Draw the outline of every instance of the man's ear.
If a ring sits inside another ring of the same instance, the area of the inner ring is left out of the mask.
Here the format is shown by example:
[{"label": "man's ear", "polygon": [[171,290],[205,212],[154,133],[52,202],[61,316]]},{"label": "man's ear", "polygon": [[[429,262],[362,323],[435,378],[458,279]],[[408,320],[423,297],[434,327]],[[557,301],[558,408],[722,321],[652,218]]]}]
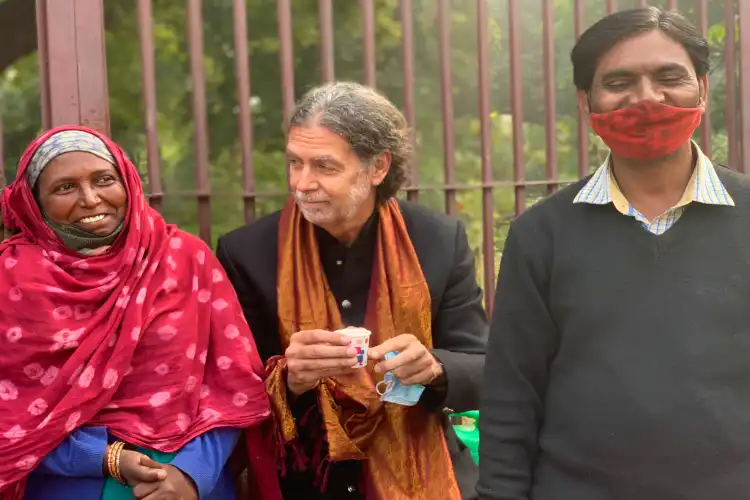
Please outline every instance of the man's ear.
[{"label": "man's ear", "polygon": [[391,151],[386,151],[378,155],[373,161],[372,168],[373,170],[372,183],[375,187],[381,184],[387,175],[390,169],[392,161],[392,155]]},{"label": "man's ear", "polygon": [[702,108],[702,111],[705,112],[708,104],[708,96],[709,82],[708,75],[705,75],[698,77],[699,91],[699,98],[698,107]]},{"label": "man's ear", "polygon": [[587,120],[590,116],[591,112],[590,105],[590,95],[587,91],[579,90],[577,93],[577,101],[578,107],[580,111]]}]

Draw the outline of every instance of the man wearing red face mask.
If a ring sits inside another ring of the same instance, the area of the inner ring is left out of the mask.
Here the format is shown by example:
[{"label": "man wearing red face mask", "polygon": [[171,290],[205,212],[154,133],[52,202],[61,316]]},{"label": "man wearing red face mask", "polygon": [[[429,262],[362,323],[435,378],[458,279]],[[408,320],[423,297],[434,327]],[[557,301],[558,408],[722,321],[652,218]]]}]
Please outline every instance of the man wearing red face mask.
[{"label": "man wearing red face mask", "polygon": [[503,255],[485,368],[482,404],[479,495],[482,500],[745,500],[750,492],[750,218],[750,180],[711,162],[690,139],[705,111],[708,92],[709,47],[694,27],[680,14],[645,8],[619,12],[601,20],[584,33],[571,53],[581,109],[590,117],[591,126],[610,149],[610,155],[591,177],[556,193],[518,218],[510,230]]}]

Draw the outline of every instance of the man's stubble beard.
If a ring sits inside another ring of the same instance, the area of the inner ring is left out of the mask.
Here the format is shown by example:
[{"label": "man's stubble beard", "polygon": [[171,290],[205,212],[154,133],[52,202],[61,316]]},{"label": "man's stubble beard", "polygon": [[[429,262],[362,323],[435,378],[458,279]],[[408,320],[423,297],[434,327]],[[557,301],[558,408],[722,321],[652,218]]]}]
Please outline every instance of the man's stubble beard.
[{"label": "man's stubble beard", "polygon": [[[362,205],[367,199],[372,189],[370,170],[366,168],[358,175],[357,183],[352,188],[344,205],[333,203],[320,210],[316,208],[310,209],[306,208],[298,202],[298,205],[305,219],[314,224],[319,225],[323,225],[346,221],[351,219],[355,216]],[[295,195],[296,200],[302,199],[313,200],[320,198],[319,196],[311,196],[302,194],[297,192]]]}]

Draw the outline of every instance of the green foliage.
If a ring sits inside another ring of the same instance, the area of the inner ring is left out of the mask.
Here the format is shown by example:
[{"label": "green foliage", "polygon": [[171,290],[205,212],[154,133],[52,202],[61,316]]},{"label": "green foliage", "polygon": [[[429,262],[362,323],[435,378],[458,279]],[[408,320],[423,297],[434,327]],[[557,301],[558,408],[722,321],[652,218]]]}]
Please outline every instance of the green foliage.
[{"label": "green foliage", "polygon": [[[167,196],[163,210],[168,220],[197,233],[194,133],[185,0],[159,0],[153,4],[161,178]],[[242,177],[237,118],[234,44],[231,0],[203,0],[204,63],[209,134],[213,237],[243,224]],[[256,200],[259,216],[280,208],[286,191],[276,4],[275,0],[247,0],[252,99],[254,191],[271,194]],[[452,95],[454,111],[456,184],[477,186],[457,193],[458,216],[467,224],[470,244],[476,253],[480,281],[482,274],[482,171],[479,135],[476,2],[472,0],[451,1],[451,35]],[[444,210],[444,164],[439,47],[437,37],[437,1],[414,0],[415,98],[419,184],[434,187],[421,192],[419,201],[438,210]],[[113,3],[117,20],[106,32],[112,135],[138,164],[147,179],[137,12],[132,1],[106,0]],[[520,14],[519,33],[522,74],[525,179],[535,182],[546,178],[546,167],[541,2],[523,1]],[[507,2],[488,0],[489,58],[492,141],[491,167],[493,181],[513,182],[512,119],[510,115],[510,82]],[[568,54],[575,41],[571,0],[554,1],[557,173],[560,179],[571,181],[578,178],[576,103]],[[41,130],[36,55],[18,61],[0,76],[0,108],[5,126],[6,176],[12,177],[18,158],[30,140]],[[403,107],[402,32],[398,0],[376,0],[377,87],[397,104]],[[317,3],[297,0],[293,4],[295,96],[321,82]],[[335,71],[338,78],[362,81],[362,20],[358,1],[334,0]],[[714,157],[722,162],[728,158],[724,119],[725,75],[723,65],[723,4],[711,1],[708,34],[713,54],[711,115]],[[494,270],[514,211],[515,189],[509,184],[493,191]],[[603,160],[605,148],[594,134],[589,133],[588,165],[595,167]],[[604,15],[604,0],[587,0],[584,11],[588,24]],[[527,207],[548,193],[546,185],[523,189]],[[690,18],[697,21],[697,0],[680,0],[680,5]],[[620,0],[620,8],[635,6],[635,1]],[[664,7],[667,1],[650,3]]]}]

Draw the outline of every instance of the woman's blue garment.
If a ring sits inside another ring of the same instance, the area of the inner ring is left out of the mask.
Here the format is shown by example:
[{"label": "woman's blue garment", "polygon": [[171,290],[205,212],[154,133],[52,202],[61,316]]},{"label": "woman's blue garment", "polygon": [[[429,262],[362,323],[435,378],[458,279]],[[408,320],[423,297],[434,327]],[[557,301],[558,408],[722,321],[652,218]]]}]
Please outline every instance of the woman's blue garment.
[{"label": "woman's blue garment", "polygon": [[[84,427],[76,430],[43,460],[37,469],[31,473],[28,479],[25,500],[45,500],[53,498],[57,500],[101,500],[106,478],[103,473],[102,466],[108,440],[107,429],[102,427]],[[175,456],[170,463],[188,475],[197,486],[200,500],[219,500],[235,498],[236,494],[232,477],[225,466],[240,436],[240,430],[232,428],[218,428],[199,436],[186,444]]]}]

